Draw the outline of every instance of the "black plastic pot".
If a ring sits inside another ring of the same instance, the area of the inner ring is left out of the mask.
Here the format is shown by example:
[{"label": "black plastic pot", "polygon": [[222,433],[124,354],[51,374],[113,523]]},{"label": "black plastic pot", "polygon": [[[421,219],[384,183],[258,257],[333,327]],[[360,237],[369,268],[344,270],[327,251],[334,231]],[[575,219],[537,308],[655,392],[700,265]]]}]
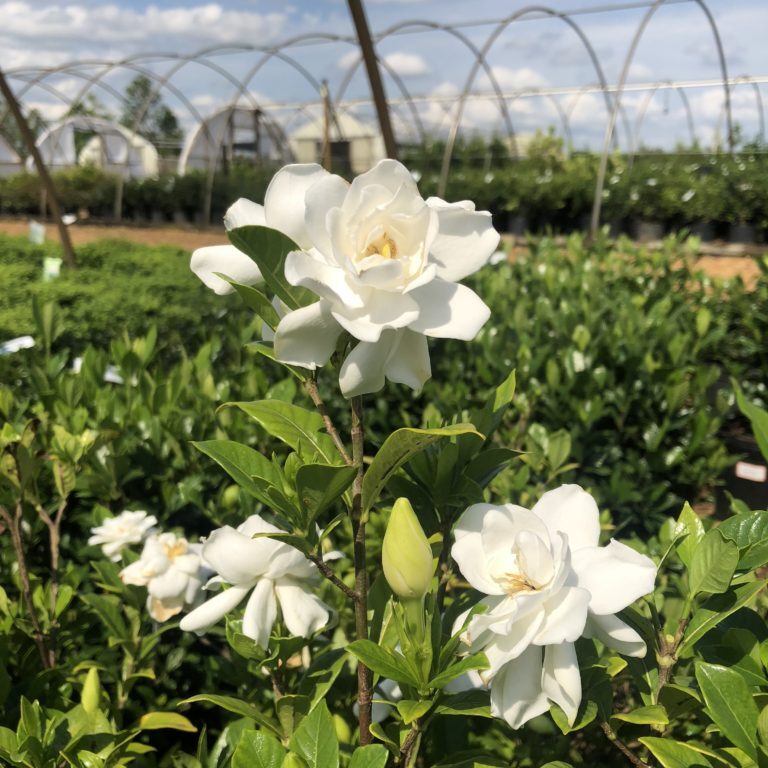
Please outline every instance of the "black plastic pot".
[{"label": "black plastic pot", "polygon": [[756,242],[757,231],[754,225],[743,223],[732,223],[729,228],[728,240],[732,243],[752,243]]},{"label": "black plastic pot", "polygon": [[691,235],[699,237],[702,242],[709,242],[715,239],[715,227],[710,221],[698,221],[690,224],[688,228]]},{"label": "black plastic pot", "polygon": [[768,509],[768,466],[753,437],[749,434],[726,436],[725,443],[729,453],[739,455],[740,459],[726,471],[723,486],[718,487],[716,494],[716,510],[719,516],[727,516],[730,512],[730,502],[725,492],[742,501],[751,509],[756,510]]},{"label": "black plastic pot", "polygon": [[636,220],[633,229],[635,239],[640,242],[644,242],[657,241],[662,239],[664,234],[664,226],[659,222],[654,221]]}]

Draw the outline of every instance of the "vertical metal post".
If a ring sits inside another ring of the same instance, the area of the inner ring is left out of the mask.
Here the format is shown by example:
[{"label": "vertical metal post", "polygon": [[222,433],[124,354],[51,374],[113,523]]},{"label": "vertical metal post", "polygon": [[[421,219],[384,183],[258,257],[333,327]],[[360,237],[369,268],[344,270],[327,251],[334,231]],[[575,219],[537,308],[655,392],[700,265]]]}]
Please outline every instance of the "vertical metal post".
[{"label": "vertical metal post", "polygon": [[363,59],[365,64],[387,156],[393,159],[397,159],[397,149],[391,124],[386,97],[364,9],[361,0],[347,0],[355,27]]},{"label": "vertical metal post", "polygon": [[323,133],[322,156],[322,162],[323,168],[330,173],[332,169],[331,132],[330,130],[331,114],[329,91],[327,81],[323,80],[321,84],[320,95],[321,95],[323,110]]},{"label": "vertical metal post", "polygon": [[62,247],[64,262],[68,268],[74,269],[76,265],[74,251],[67,227],[62,220],[62,213],[52,179],[36,145],[35,138],[23,114],[14,94],[10,88],[3,73],[0,68],[0,90],[19,128],[22,137],[33,159],[47,195],[47,203],[55,220],[58,229]]}]

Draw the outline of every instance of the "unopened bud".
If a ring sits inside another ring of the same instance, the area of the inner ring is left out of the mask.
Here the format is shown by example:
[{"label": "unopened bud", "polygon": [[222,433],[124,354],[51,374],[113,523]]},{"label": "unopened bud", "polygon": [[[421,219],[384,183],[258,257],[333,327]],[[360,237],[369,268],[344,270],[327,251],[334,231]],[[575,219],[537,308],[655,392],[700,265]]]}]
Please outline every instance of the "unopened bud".
[{"label": "unopened bud", "polygon": [[431,547],[409,501],[405,498],[398,498],[394,504],[383,542],[382,555],[383,570],[388,583],[393,592],[402,598],[420,598],[428,592],[434,571]]},{"label": "unopened bud", "polygon": [[81,703],[83,710],[90,713],[98,710],[100,701],[101,689],[98,671],[96,667],[91,667],[88,671],[83,687],[81,697]]}]

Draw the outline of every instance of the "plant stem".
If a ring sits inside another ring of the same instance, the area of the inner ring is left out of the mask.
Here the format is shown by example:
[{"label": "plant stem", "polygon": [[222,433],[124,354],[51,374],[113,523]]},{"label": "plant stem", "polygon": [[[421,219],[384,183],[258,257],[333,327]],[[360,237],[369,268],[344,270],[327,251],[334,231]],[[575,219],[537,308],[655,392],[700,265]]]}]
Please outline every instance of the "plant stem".
[{"label": "plant stem", "polygon": [[442,615],[447,586],[451,576],[451,559],[450,555],[451,545],[451,526],[453,521],[448,517],[443,520],[442,531],[442,540],[437,569],[439,577],[438,585],[436,595],[436,612]]},{"label": "plant stem", "polygon": [[602,721],[601,726],[606,736],[636,768],[650,768],[649,764],[640,759],[616,734],[607,721]]},{"label": "plant stem", "polygon": [[352,465],[353,461],[350,457],[342,440],[328,412],[324,402],[321,397],[318,389],[316,380],[313,375],[304,382],[305,389],[313,403],[323,419],[327,433],[329,434],[342,458],[347,465]]},{"label": "plant stem", "polygon": [[418,720],[414,720],[410,731],[404,740],[400,748],[400,755],[399,764],[406,767],[414,764],[418,751],[422,731]]},{"label": "plant stem", "polygon": [[[365,521],[362,511],[362,488],[365,469],[364,464],[364,432],[362,396],[356,396],[351,399],[351,430],[353,463],[358,470],[352,486],[352,508],[351,512],[353,539],[353,554],[355,574],[355,586],[356,598],[354,602],[356,639],[368,639],[367,596],[368,585],[366,555]],[[362,662],[358,662],[357,673],[358,678],[359,740],[361,745],[369,744],[373,740],[370,733],[372,701],[372,673]]]},{"label": "plant stem", "polygon": [[337,577],[331,568],[323,561],[322,557],[315,553],[311,553],[307,555],[308,559],[315,564],[321,574],[345,594],[349,598],[356,601],[358,596],[357,592],[351,588]]},{"label": "plant stem", "polygon": [[20,499],[16,502],[15,514],[13,518],[6,508],[0,505],[0,516],[6,524],[10,532],[19,570],[19,576],[21,584],[21,594],[30,616],[34,631],[34,641],[40,655],[43,666],[48,669],[53,666],[51,655],[46,647],[44,636],[33,602],[31,587],[24,549],[21,529],[22,511],[22,503]]}]

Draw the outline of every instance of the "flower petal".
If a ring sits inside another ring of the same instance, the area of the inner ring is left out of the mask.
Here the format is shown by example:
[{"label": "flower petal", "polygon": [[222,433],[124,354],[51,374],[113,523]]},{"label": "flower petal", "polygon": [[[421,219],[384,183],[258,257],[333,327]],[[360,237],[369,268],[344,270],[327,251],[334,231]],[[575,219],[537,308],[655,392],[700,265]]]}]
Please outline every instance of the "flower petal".
[{"label": "flower petal", "polygon": [[162,574],[152,579],[148,585],[148,593],[154,597],[163,600],[179,597],[184,595],[190,577],[174,567],[171,567]]},{"label": "flower petal", "polygon": [[399,342],[390,353],[385,368],[385,374],[387,379],[392,382],[407,385],[419,393],[423,387],[424,383],[431,377],[431,365],[426,337],[406,329],[397,334]]},{"label": "flower petal", "polygon": [[292,285],[306,288],[329,302],[361,310],[365,308],[366,303],[363,296],[351,286],[348,273],[339,267],[327,264],[314,252],[310,253],[303,251],[292,251],[287,254],[284,268],[286,280]]},{"label": "flower petal", "polygon": [[375,290],[371,290],[363,308],[355,308],[345,305],[334,304],[331,309],[332,316],[354,337],[363,342],[377,342],[384,329],[399,329],[410,325],[417,320],[420,312],[419,304],[411,298],[413,294],[406,294]]},{"label": "flower petal", "polygon": [[284,167],[273,177],[266,191],[264,206],[267,226],[278,230],[288,236],[304,250],[312,245],[305,226],[306,194],[312,185],[329,175],[321,166],[314,164],[292,164]]},{"label": "flower petal", "polygon": [[372,169],[356,177],[351,184],[345,202],[345,209],[351,212],[359,213],[357,209],[362,205],[364,208],[373,207],[366,205],[366,199],[375,198],[371,201],[374,206],[380,203],[375,193],[378,186],[383,192],[383,202],[388,202],[404,186],[411,197],[416,197],[421,200],[416,183],[407,168],[397,161],[389,159],[382,159]]},{"label": "flower petal", "polygon": [[457,564],[464,578],[477,590],[488,595],[504,595],[504,590],[493,578],[488,568],[488,559],[483,547],[481,534],[485,517],[490,510],[497,509],[493,505],[481,503],[470,506],[461,516],[454,529],[455,542],[450,553]]},{"label": "flower petal", "polygon": [[261,282],[263,278],[257,265],[252,259],[232,245],[221,245],[201,248],[194,251],[190,263],[191,269],[207,287],[213,290],[220,295],[231,293],[235,290],[228,282],[219,277],[214,273],[220,273],[237,282],[249,285]]},{"label": "flower petal", "polygon": [[574,643],[569,642],[547,646],[544,653],[544,660],[542,678],[542,688],[547,697],[561,708],[566,715],[570,725],[574,724],[581,700],[582,690],[580,674]]},{"label": "flower petal", "polygon": [[598,615],[614,614],[626,607],[639,598],[653,591],[656,577],[656,565],[646,556],[612,539],[606,547],[589,547],[578,550],[572,554],[572,565],[578,576],[578,585],[590,591],[592,597],[589,607],[591,612]]},{"label": "flower petal", "polygon": [[341,367],[339,381],[342,394],[345,398],[350,398],[358,395],[376,392],[385,385],[385,368],[390,352],[397,342],[397,335],[403,331],[385,331],[377,342],[359,342],[347,356]]},{"label": "flower petal", "polygon": [[275,331],[274,340],[274,350],[276,358],[282,362],[307,368],[313,370],[324,365],[335,351],[337,339],[343,330],[330,313],[327,302],[321,301],[290,312],[281,319]]},{"label": "flower petal", "polygon": [[226,229],[229,230],[245,226],[265,226],[266,224],[264,207],[261,205],[245,198],[239,198],[236,202],[229,207],[224,216],[224,224]]},{"label": "flower petal", "polygon": [[244,611],[242,629],[244,634],[252,639],[262,648],[266,650],[268,648],[271,631],[277,616],[277,604],[273,581],[267,578],[263,578],[258,581],[249,598]]},{"label": "flower petal", "polygon": [[574,642],[582,635],[586,623],[589,603],[591,595],[586,589],[568,586],[558,590],[542,607],[544,621],[540,630],[536,635],[534,641],[537,645],[544,645],[557,644],[565,642]]},{"label": "flower petal", "polygon": [[585,547],[594,547],[598,546],[600,528],[598,507],[593,497],[576,484],[566,484],[545,493],[532,509],[545,523],[552,534],[558,531],[566,534],[571,552]]},{"label": "flower petal", "polygon": [[410,291],[408,295],[414,298],[419,308],[419,316],[408,325],[413,330],[433,337],[472,340],[490,316],[490,310],[475,292],[465,286],[436,278],[425,285]]},{"label": "flower petal", "polygon": [[539,611],[527,615],[516,621],[512,622],[507,633],[503,634],[490,634],[491,639],[482,648],[489,661],[490,667],[485,670],[481,670],[479,674],[484,683],[488,684],[505,664],[517,658],[529,647],[545,616]]},{"label": "flower petal", "polygon": [[275,590],[279,601],[284,623],[291,634],[296,636],[309,637],[317,631],[327,625],[330,619],[330,612],[327,606],[313,593],[309,591],[301,584],[289,579],[280,579],[275,584]]},{"label": "flower petal", "polygon": [[542,649],[537,646],[529,646],[518,658],[506,664],[495,677],[491,685],[491,714],[502,718],[513,728],[519,728],[527,721],[547,711],[549,707],[547,697],[542,689]]},{"label": "flower petal", "polygon": [[329,256],[333,251],[333,246],[329,232],[327,217],[329,211],[342,205],[350,187],[349,183],[337,175],[328,175],[321,178],[309,188],[305,196],[306,209],[305,216],[306,231],[314,247],[324,254]]},{"label": "flower petal", "polygon": [[631,627],[615,615],[603,615],[599,616],[591,614],[588,617],[584,633],[585,637],[598,639],[605,645],[623,655],[632,657],[643,658],[647,652],[646,644],[640,635]]},{"label": "flower petal", "polygon": [[429,197],[426,202],[439,216],[439,231],[430,248],[430,261],[437,264],[437,275],[447,281],[457,281],[475,272],[487,263],[499,243],[500,236],[493,227],[490,212],[475,212],[473,203],[466,201],[451,204],[435,197]]},{"label": "flower petal", "polygon": [[239,604],[251,588],[251,584],[243,586],[233,586],[217,594],[184,617],[181,621],[179,626],[184,631],[203,632],[222,618]]},{"label": "flower petal", "polygon": [[268,570],[274,543],[265,538],[255,539],[228,526],[224,526],[212,532],[203,546],[203,559],[229,584],[252,584],[257,578]]}]

